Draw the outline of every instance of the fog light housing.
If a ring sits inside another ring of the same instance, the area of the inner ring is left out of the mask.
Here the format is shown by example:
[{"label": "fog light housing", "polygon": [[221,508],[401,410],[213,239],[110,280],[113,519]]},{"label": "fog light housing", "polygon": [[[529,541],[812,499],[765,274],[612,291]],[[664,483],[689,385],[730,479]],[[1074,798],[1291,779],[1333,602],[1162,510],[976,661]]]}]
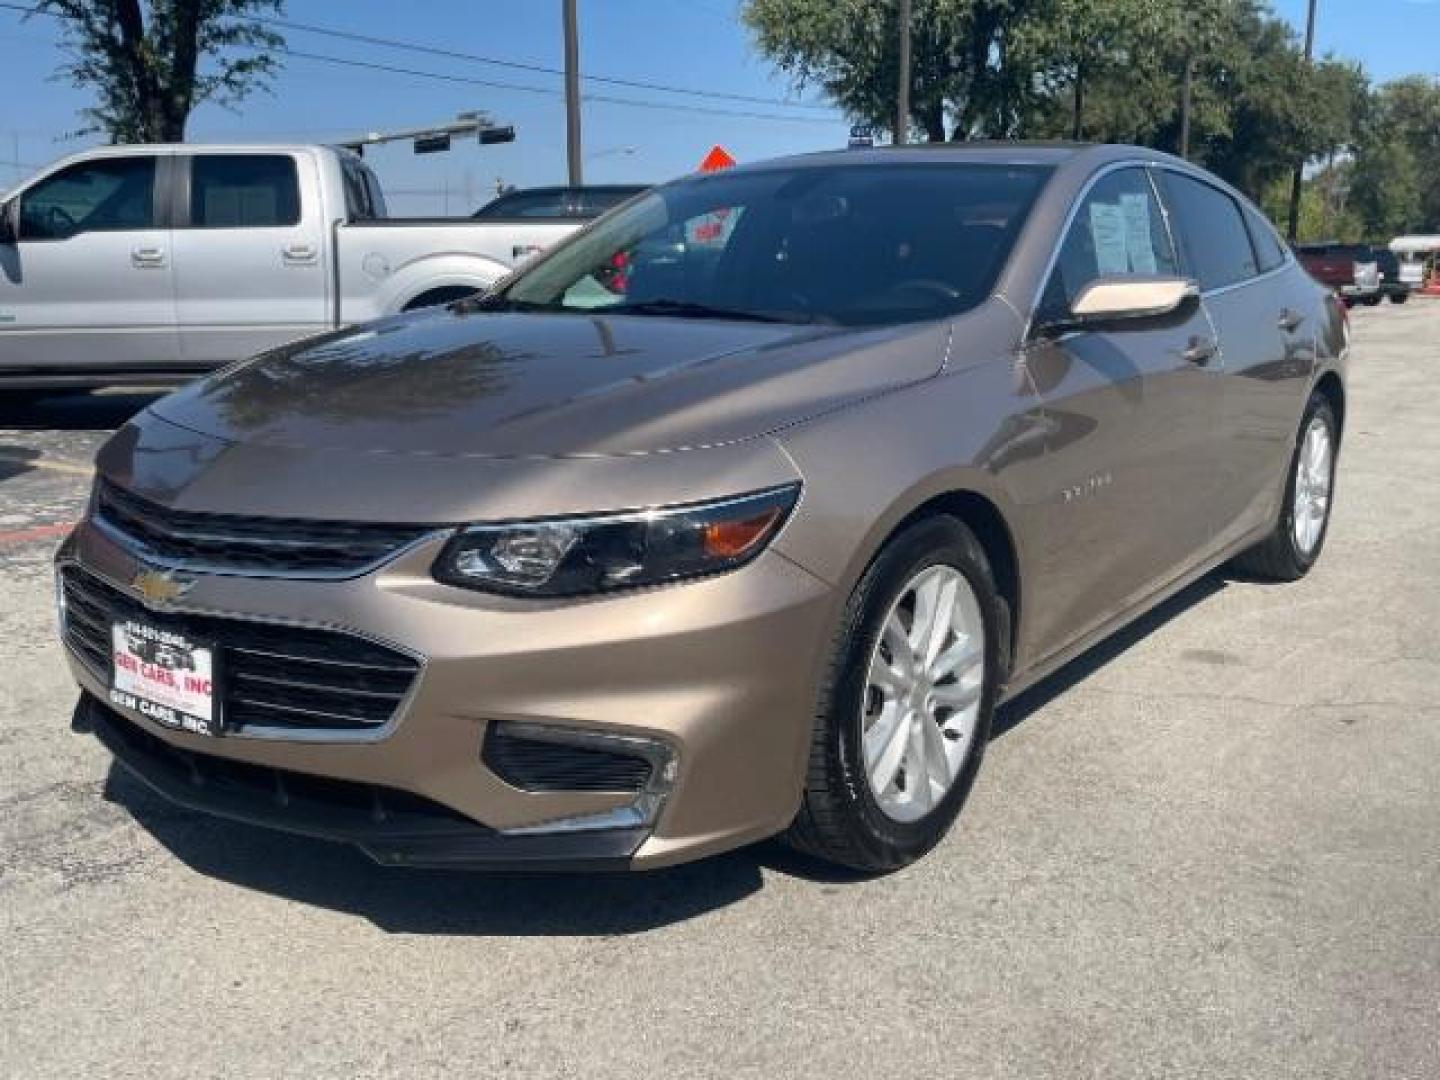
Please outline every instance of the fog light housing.
[{"label": "fog light housing", "polygon": [[555,819],[505,830],[507,835],[533,835],[653,826],[676,779],[679,766],[672,745],[657,738],[529,722],[498,721],[490,723],[482,747],[482,759],[487,768],[512,787],[532,793],[610,793],[630,795],[630,803],[594,813]]}]

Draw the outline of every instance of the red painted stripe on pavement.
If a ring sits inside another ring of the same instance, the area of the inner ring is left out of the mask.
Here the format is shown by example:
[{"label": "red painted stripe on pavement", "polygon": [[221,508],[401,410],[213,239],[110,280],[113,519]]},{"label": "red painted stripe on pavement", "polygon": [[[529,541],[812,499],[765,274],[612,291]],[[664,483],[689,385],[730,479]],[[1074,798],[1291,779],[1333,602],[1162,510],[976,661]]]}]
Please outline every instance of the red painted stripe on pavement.
[{"label": "red painted stripe on pavement", "polygon": [[36,526],[14,531],[0,532],[0,545],[19,544],[49,538],[66,534],[75,526],[76,522],[63,522]]}]

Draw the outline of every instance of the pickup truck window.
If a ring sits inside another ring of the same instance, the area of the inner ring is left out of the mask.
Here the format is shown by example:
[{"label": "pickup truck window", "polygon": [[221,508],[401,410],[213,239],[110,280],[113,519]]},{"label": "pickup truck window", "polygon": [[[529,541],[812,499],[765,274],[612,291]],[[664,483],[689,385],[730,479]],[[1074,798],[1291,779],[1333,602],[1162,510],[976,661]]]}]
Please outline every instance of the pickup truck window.
[{"label": "pickup truck window", "polygon": [[77,163],[39,182],[21,196],[19,233],[21,241],[62,240],[83,232],[141,230],[155,228],[154,198],[155,158],[138,156],[109,158]]},{"label": "pickup truck window", "polygon": [[353,158],[342,157],[341,164],[346,200],[347,221],[360,222],[378,220],[385,216],[383,203],[380,199],[378,186],[369,170]]},{"label": "pickup truck window", "polygon": [[504,292],[485,303],[554,310],[599,310],[643,316],[708,317],[873,325],[944,317],[977,305],[988,295],[1050,170],[1037,165],[926,164],[809,166],[749,170],[688,178],[659,188],[611,214],[516,277]]},{"label": "pickup truck window", "polygon": [[289,155],[203,154],[192,158],[190,213],[190,228],[246,228],[295,226],[300,220],[300,198],[296,164]]}]

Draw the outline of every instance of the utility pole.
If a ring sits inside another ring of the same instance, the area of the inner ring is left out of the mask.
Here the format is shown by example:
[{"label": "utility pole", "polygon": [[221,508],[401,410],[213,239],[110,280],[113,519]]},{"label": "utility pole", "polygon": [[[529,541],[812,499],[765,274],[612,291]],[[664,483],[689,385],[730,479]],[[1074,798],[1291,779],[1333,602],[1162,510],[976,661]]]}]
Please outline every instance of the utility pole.
[{"label": "utility pole", "polygon": [[1189,152],[1194,63],[1193,55],[1187,50],[1182,82],[1181,125],[1179,151],[1181,157],[1188,160]]},{"label": "utility pole", "polygon": [[572,187],[583,184],[582,160],[578,45],[576,0],[563,0],[565,94],[567,129],[567,157],[569,182]]},{"label": "utility pole", "polygon": [[[1292,177],[1289,210],[1287,238],[1293,244],[1297,239],[1301,204],[1304,162],[1303,158],[1296,164]],[[1305,58],[1307,66],[1311,63],[1313,53],[1317,0],[1309,0],[1305,41]]]},{"label": "utility pole", "polygon": [[899,0],[899,66],[893,141],[895,145],[903,145],[907,140],[910,104],[911,60],[911,0]]}]

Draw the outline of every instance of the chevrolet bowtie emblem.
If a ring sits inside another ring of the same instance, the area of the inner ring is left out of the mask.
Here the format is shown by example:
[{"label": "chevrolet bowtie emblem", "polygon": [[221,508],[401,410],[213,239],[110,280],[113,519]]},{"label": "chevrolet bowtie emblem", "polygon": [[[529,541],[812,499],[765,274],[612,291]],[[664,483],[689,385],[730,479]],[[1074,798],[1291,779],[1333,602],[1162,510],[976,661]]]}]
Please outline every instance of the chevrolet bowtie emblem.
[{"label": "chevrolet bowtie emblem", "polygon": [[193,579],[179,577],[168,571],[142,570],[132,579],[131,586],[147,603],[157,606],[165,606],[186,595],[195,584]]}]

